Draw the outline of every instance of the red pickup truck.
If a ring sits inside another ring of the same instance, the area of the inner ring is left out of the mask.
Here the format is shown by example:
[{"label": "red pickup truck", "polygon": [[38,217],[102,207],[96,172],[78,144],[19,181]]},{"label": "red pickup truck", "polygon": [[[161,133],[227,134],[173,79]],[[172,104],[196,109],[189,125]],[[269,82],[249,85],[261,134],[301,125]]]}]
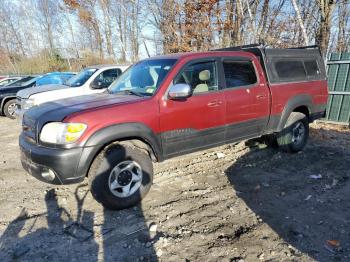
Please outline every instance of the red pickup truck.
[{"label": "red pickup truck", "polygon": [[22,165],[29,173],[38,179],[53,184],[66,184],[79,182],[88,176],[91,192],[95,199],[109,209],[123,209],[137,204],[147,193],[150,189],[153,177],[152,161],[162,161],[172,157],[232,142],[264,136],[270,141],[275,141],[281,149],[290,152],[297,152],[303,149],[308,139],[309,123],[325,115],[328,94],[325,68],[323,60],[318,48],[274,49],[261,47],[231,48],[207,52],[175,54],[150,58],[136,63],[118,78],[105,93],[78,97],[47,103],[27,111],[23,118],[23,129],[19,139]]}]

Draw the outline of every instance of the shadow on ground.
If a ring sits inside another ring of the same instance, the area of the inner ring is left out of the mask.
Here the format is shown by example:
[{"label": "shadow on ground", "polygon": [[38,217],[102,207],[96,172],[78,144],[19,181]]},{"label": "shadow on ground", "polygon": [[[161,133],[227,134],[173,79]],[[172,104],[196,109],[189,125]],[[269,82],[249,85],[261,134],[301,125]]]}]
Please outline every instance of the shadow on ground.
[{"label": "shadow on ground", "polygon": [[[250,209],[278,234],[285,241],[301,252],[318,261],[350,261],[350,247],[349,243],[350,235],[350,161],[349,139],[348,135],[334,130],[310,130],[315,138],[303,151],[296,154],[281,153],[277,150],[267,148],[263,149],[254,148],[254,143],[250,143],[251,148],[250,152],[238,159],[226,172],[228,179],[240,197]],[[340,145],[334,144],[330,146],[333,137],[339,137],[339,135],[344,136],[345,142]]]},{"label": "shadow on ground", "polygon": [[[112,211],[104,209],[93,200],[86,184],[81,184],[73,191],[56,188],[52,188],[45,193],[46,213],[29,216],[24,208],[19,216],[10,223],[0,238],[0,261],[18,260],[23,261],[122,261],[156,261],[157,259],[153,244],[161,234],[157,232],[150,232],[151,225],[146,224],[141,205],[120,211]],[[102,172],[109,172],[108,169]]]},{"label": "shadow on ground", "polygon": [[[143,216],[141,206],[134,208],[121,211],[116,211],[104,210],[96,214],[83,208],[83,205],[88,192],[84,187],[78,186],[75,192],[77,208],[77,212],[74,216],[70,215],[70,211],[60,206],[57,199],[54,188],[47,192],[45,199],[47,207],[47,213],[41,215],[36,217],[26,217],[25,210],[14,220],[10,223],[0,238],[0,261],[18,260],[23,261],[75,261],[96,261],[100,260],[107,261],[156,261],[157,259],[152,242],[158,235],[150,233]],[[84,197],[80,197],[82,191]],[[39,223],[41,227],[38,228]]]}]

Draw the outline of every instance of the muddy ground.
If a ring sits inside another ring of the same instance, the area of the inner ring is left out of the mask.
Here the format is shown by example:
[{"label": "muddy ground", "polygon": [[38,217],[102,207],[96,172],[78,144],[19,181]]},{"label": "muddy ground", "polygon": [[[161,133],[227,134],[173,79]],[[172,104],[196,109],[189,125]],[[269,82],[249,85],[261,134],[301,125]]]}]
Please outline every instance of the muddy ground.
[{"label": "muddy ground", "polygon": [[116,212],[105,210],[92,199],[86,183],[68,186],[52,186],[38,181],[26,174],[21,168],[17,140],[20,129],[18,122],[0,118],[0,261],[63,261],[222,261],[350,261],[350,130],[313,124],[310,141],[302,153],[288,154],[251,142],[225,146],[177,158],[156,165],[154,184],[146,199],[138,207]]}]

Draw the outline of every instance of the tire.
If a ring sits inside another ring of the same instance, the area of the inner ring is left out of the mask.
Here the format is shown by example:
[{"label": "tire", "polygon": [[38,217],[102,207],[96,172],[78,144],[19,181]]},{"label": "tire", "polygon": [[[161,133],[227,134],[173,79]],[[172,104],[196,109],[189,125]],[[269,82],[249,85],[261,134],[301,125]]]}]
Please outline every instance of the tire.
[{"label": "tire", "polygon": [[[119,210],[131,207],[137,205],[146,195],[149,191],[153,180],[153,167],[151,159],[147,153],[135,147],[117,144],[99,153],[93,162],[88,175],[90,190],[94,198],[105,207],[108,209]],[[129,194],[131,195],[126,194],[127,190],[129,184]],[[133,180],[137,175],[139,180]],[[126,171],[122,171],[122,169],[126,169]]]},{"label": "tire", "polygon": [[270,135],[266,135],[262,136],[262,140],[268,147],[273,148],[278,148],[278,144],[276,135],[274,134],[268,134]]},{"label": "tire", "polygon": [[4,111],[4,115],[7,117],[11,119],[15,119],[16,100],[17,99],[12,99],[10,100],[5,103],[3,111]]},{"label": "tire", "polygon": [[303,114],[298,112],[292,112],[288,119],[286,124],[284,128],[277,136],[277,141],[278,145],[283,151],[291,153],[295,153],[301,151],[305,146],[307,142],[309,134],[309,126],[307,117]]}]

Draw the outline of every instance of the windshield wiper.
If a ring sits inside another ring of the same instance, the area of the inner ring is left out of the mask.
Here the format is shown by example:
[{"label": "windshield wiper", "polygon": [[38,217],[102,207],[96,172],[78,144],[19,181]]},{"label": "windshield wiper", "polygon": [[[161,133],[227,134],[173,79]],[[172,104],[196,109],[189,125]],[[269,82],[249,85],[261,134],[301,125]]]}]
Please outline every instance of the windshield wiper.
[{"label": "windshield wiper", "polygon": [[122,90],[124,91],[120,91],[116,93],[124,93],[129,95],[133,95],[141,97],[144,97],[144,95],[140,93],[133,90]]}]

